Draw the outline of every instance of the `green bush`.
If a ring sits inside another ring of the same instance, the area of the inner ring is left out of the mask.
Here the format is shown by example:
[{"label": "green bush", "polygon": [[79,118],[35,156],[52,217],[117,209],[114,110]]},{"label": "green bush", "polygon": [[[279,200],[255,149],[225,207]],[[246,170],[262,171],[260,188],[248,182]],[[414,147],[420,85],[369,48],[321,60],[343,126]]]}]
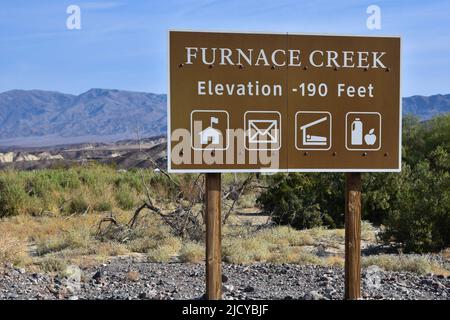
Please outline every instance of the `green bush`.
[{"label": "green bush", "polygon": [[289,175],[283,174],[278,174],[270,177],[268,182],[269,188],[258,197],[257,202],[264,210],[271,213],[274,222],[281,224],[288,224],[298,229],[311,228],[323,225],[331,227],[339,227],[343,225],[343,217],[345,200],[343,191],[344,185],[343,175],[337,174],[302,174],[294,173]]},{"label": "green bush", "polygon": [[106,200],[102,200],[100,201],[94,205],[94,210],[99,212],[110,211],[112,210],[112,204],[110,201]]},{"label": "green bush", "polygon": [[407,252],[412,251],[418,252],[435,251],[450,246],[450,113],[422,123],[415,118],[407,117],[404,121],[403,139],[404,143],[403,166],[402,174],[397,175],[395,185],[390,187],[398,192],[391,192],[390,208],[384,215],[383,223],[387,226],[382,238],[387,242],[396,242],[401,244]]},{"label": "green bush", "polygon": [[405,251],[425,252],[439,250],[450,245],[450,177],[449,172],[442,172],[438,173],[433,171],[428,161],[422,161],[412,168],[407,165],[404,166],[402,175],[403,181],[401,188],[401,197],[398,202],[398,206],[389,211],[385,220],[386,229],[383,235],[384,240],[387,242],[395,241],[403,244]]},{"label": "green bush", "polygon": [[24,190],[22,185],[21,185],[16,181],[1,178],[0,181],[0,218],[3,217],[14,216],[19,214],[22,212],[27,195]]},{"label": "green bush", "polygon": [[116,197],[117,205],[123,210],[132,210],[135,204],[135,200],[133,196],[132,191],[126,184],[118,189],[116,193]]},{"label": "green bush", "polygon": [[80,193],[73,196],[73,197],[70,201],[68,209],[68,213],[71,214],[79,213],[83,213],[87,211],[89,207],[89,205],[83,194]]},{"label": "green bush", "polygon": [[[417,252],[434,251],[450,246],[450,113],[424,122],[412,117],[405,117],[403,124],[403,164],[401,173],[368,173],[363,175],[363,187],[362,194],[363,218],[377,225],[383,224],[386,228],[381,237],[388,243],[395,243],[403,247],[405,251],[413,251]],[[280,174],[269,177],[267,183],[268,187],[258,198],[258,204],[266,211],[272,214],[275,222],[282,224],[287,224],[299,229],[323,225],[333,227],[343,226],[344,200],[344,174],[322,174]]]}]

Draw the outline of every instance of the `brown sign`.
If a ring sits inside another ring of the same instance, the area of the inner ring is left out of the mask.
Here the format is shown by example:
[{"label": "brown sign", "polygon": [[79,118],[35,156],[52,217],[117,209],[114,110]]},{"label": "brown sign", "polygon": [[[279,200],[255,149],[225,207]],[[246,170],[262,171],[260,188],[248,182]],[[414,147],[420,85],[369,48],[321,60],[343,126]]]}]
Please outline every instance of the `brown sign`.
[{"label": "brown sign", "polygon": [[169,55],[168,166],[171,172],[280,171],[399,171],[401,162],[400,52],[400,37],[380,37],[272,34],[192,32],[170,31],[169,36]]}]

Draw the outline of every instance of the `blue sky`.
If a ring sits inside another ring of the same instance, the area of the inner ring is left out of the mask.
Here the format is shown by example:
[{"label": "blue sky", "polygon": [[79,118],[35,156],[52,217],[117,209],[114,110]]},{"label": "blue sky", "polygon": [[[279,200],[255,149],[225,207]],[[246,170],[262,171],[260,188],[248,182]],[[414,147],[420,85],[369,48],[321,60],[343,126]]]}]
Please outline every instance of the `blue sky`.
[{"label": "blue sky", "polygon": [[[23,0],[0,0],[0,92],[12,89],[42,89],[78,94],[92,88],[110,88],[161,93],[167,93],[167,29],[294,32],[299,33],[314,33],[386,35],[402,35],[402,96],[408,96],[417,94],[426,95],[441,93],[450,93],[450,1],[374,1],[352,0],[329,1],[251,0],[235,0],[221,1],[209,0],[193,1],[168,0],[162,1],[128,0],[107,1]],[[366,26],[366,7],[375,3],[381,8],[382,30],[368,30]],[[81,30],[67,30],[66,25],[66,7],[76,3],[81,9]]]}]

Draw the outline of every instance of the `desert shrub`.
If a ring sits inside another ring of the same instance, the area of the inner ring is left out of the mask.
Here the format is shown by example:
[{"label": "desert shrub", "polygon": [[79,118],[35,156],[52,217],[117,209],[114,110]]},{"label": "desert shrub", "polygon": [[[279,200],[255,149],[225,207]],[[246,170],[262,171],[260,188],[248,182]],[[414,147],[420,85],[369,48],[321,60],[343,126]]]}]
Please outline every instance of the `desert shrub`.
[{"label": "desert shrub", "polygon": [[18,215],[23,212],[25,201],[27,196],[22,185],[18,181],[10,179],[6,179],[0,178],[0,218],[3,217]]},{"label": "desert shrub", "polygon": [[135,204],[135,199],[133,195],[132,191],[129,186],[125,185],[121,185],[116,192],[115,198],[117,203],[118,207],[124,210],[132,210]]},{"label": "desert shrub", "polygon": [[108,183],[111,177],[114,173],[114,170],[110,167],[106,165],[90,164],[87,166],[74,168],[79,180],[82,184],[92,188],[99,185],[103,185],[106,183]]},{"label": "desert shrub", "polygon": [[266,261],[270,256],[270,249],[268,243],[259,239],[255,237],[250,238],[240,239],[224,239],[222,251],[223,260],[227,262],[232,263],[245,264],[255,262],[262,262]]},{"label": "desert shrub", "polygon": [[257,202],[264,210],[271,213],[274,221],[279,224],[288,224],[298,229],[311,228],[323,225],[333,227],[342,226],[343,222],[344,205],[343,176],[338,174],[302,174],[294,173],[289,175],[283,174],[279,174],[268,177],[268,181],[269,188],[258,197]]},{"label": "desert shrub", "polygon": [[297,248],[291,247],[284,247],[279,250],[273,253],[268,260],[268,262],[273,263],[293,263],[301,265],[321,265],[325,262],[321,258],[316,255],[309,253]]},{"label": "desert shrub", "polygon": [[274,245],[287,246],[297,246],[312,245],[314,242],[314,238],[308,233],[304,231],[298,231],[289,227],[285,226],[279,226],[279,227],[263,230],[258,233],[258,238],[262,240],[270,243]]},{"label": "desert shrub", "polygon": [[67,213],[72,214],[79,213],[83,213],[87,211],[89,207],[89,204],[85,197],[83,193],[77,193],[75,194],[74,194],[70,201],[67,209]]},{"label": "desert shrub", "polygon": [[125,245],[119,243],[113,242],[104,242],[102,243],[98,243],[94,246],[92,247],[93,251],[93,253],[97,255],[102,257],[106,257],[124,255],[128,253],[129,253]]},{"label": "desert shrub", "polygon": [[37,255],[42,256],[53,252],[57,252],[65,249],[69,247],[70,244],[68,243],[64,237],[58,236],[56,236],[49,239],[44,239],[37,241],[36,246],[36,251]]},{"label": "desert shrub", "polygon": [[171,260],[171,259],[176,253],[170,245],[162,245],[148,251],[147,254],[147,258],[149,262],[167,262]]},{"label": "desert shrub", "polygon": [[58,169],[54,171],[51,172],[52,176],[52,180],[54,180],[56,184],[64,190],[73,190],[79,188],[81,185],[78,175],[75,169],[71,168],[67,170]]},{"label": "desert shrub", "polygon": [[134,190],[138,193],[142,193],[143,191],[143,185],[142,178],[147,179],[148,179],[148,175],[152,176],[154,174],[152,173],[146,172],[141,175],[135,170],[129,170],[131,171],[123,172],[118,172],[116,177],[114,179],[114,186],[118,189],[119,189],[124,186],[128,187],[133,190]]},{"label": "desert shrub", "polygon": [[82,226],[74,227],[73,226],[68,230],[58,230],[53,236],[49,237],[43,237],[36,240],[36,253],[41,256],[46,255],[50,253],[58,252],[67,249],[88,248],[92,242],[93,238],[92,239],[91,234],[92,230],[87,227]]},{"label": "desert shrub", "polygon": [[107,211],[111,211],[113,206],[112,205],[111,201],[110,201],[107,199],[103,199],[96,203],[93,208],[95,211],[102,212]]},{"label": "desert shrub", "polygon": [[197,243],[190,242],[183,245],[180,252],[180,260],[183,262],[188,262],[197,263],[203,261],[205,257],[205,247]]},{"label": "desert shrub", "polygon": [[238,206],[241,208],[251,208],[255,207],[256,203],[257,195],[254,193],[246,193],[241,196],[238,201]]},{"label": "desert shrub", "polygon": [[398,207],[389,212],[385,220],[386,229],[383,235],[383,239],[387,242],[397,242],[402,244],[407,252],[412,251],[418,252],[437,251],[450,245],[450,176],[448,172],[439,174],[430,170],[430,165],[428,161],[418,163],[413,169],[406,165],[403,170],[404,182],[402,185],[402,196],[398,202]]},{"label": "desert shrub", "polygon": [[384,254],[380,255],[368,256],[362,258],[362,266],[367,267],[371,265],[375,265],[380,267],[388,271],[407,271],[416,273],[420,274],[424,274],[432,271],[432,263],[425,258],[419,256],[393,255]]},{"label": "desert shrub", "polygon": [[450,114],[436,117],[426,122],[419,122],[417,118],[407,117],[404,121],[403,139],[404,143],[404,155],[402,172],[396,176],[395,188],[391,195],[390,208],[384,215],[383,223],[386,227],[383,238],[386,242],[393,242],[400,243],[407,252],[412,251],[416,252],[437,251],[450,245]]},{"label": "desert shrub", "polygon": [[0,264],[8,263],[12,263],[14,265],[22,266],[28,264],[31,260],[27,252],[27,246],[26,241],[21,240],[14,237],[7,236],[9,237],[0,237]]},{"label": "desert shrub", "polygon": [[[161,201],[175,201],[180,190],[179,188],[162,174],[153,174],[149,179],[149,185],[151,188],[154,195]],[[182,179],[185,176],[181,176]]]},{"label": "desert shrub", "polygon": [[163,224],[158,218],[152,216],[151,218],[141,220],[138,228],[134,229],[128,238],[129,240],[126,245],[129,250],[133,252],[146,253],[153,251],[160,246],[165,246],[171,249],[172,254],[178,253],[181,248],[181,239],[173,236],[170,232],[169,226]]},{"label": "desert shrub", "polygon": [[363,174],[362,199],[362,217],[376,225],[380,225],[384,223],[386,218],[392,210],[398,208],[402,195],[402,178],[405,174],[378,173],[374,174]]},{"label": "desert shrub", "polygon": [[52,273],[57,273],[61,274],[65,271],[67,267],[67,263],[64,259],[53,257],[48,257],[43,259],[40,263],[40,267],[42,271]]},{"label": "desert shrub", "polygon": [[186,175],[181,175],[178,179],[179,187],[180,191],[183,196],[183,198],[191,203],[195,203],[197,199],[201,198],[201,190],[196,186],[195,182],[199,179],[198,175],[184,174]]},{"label": "desert shrub", "polygon": [[[405,117],[403,124],[403,164],[401,173],[371,173],[363,174],[362,204],[362,218],[376,225],[386,225],[381,237],[388,243],[394,243],[403,247],[407,251],[423,252],[428,251],[437,251],[450,245],[450,113],[424,122],[412,117]],[[344,220],[344,174],[278,174],[267,178],[268,188],[258,197],[258,204],[266,211],[273,214],[274,221],[281,224],[287,224],[299,229],[321,226],[332,227],[342,227]]]},{"label": "desert shrub", "polygon": [[51,194],[55,187],[49,175],[41,171],[42,172],[36,172],[33,174],[26,177],[26,184],[25,188],[29,196],[35,196],[41,198],[48,198]]}]

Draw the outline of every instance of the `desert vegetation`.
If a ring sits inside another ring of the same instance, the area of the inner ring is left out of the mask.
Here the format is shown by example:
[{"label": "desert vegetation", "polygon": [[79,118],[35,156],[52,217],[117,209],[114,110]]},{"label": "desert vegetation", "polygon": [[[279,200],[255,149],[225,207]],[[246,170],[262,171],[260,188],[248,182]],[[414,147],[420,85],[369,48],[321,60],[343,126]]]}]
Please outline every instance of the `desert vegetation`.
[{"label": "desert vegetation", "polygon": [[[385,243],[394,243],[406,252],[421,252],[438,251],[450,246],[450,115],[446,114],[422,123],[415,117],[405,117],[403,125],[403,163],[401,173],[368,173],[363,175],[363,219],[375,224],[385,226],[381,236]],[[271,211],[275,222],[294,226],[299,229],[323,226],[332,228],[344,226],[344,176],[340,174],[290,174],[272,176],[267,179],[269,188],[264,191],[258,199],[259,204],[267,211]]]},{"label": "desert vegetation", "polygon": [[[68,264],[95,265],[117,256],[138,256],[150,262],[202,262],[204,258],[203,187],[202,175],[168,175],[162,170],[143,169],[119,170],[112,166],[91,163],[83,166],[27,171],[4,170],[0,174],[0,262],[47,272],[64,272]],[[223,178],[223,261],[236,264],[261,263],[290,263],[306,265],[343,266],[344,220],[344,176],[340,174],[277,174],[273,175],[225,174]],[[450,180],[449,171],[450,117],[446,115],[424,122],[409,117],[404,120],[403,169],[401,173],[363,174],[363,247],[368,253],[373,246],[387,247],[398,254],[364,254],[363,266],[378,265],[387,270],[402,270],[424,273],[450,274],[447,266],[426,255],[408,255],[403,253],[439,252],[447,258],[450,241]]]}]

